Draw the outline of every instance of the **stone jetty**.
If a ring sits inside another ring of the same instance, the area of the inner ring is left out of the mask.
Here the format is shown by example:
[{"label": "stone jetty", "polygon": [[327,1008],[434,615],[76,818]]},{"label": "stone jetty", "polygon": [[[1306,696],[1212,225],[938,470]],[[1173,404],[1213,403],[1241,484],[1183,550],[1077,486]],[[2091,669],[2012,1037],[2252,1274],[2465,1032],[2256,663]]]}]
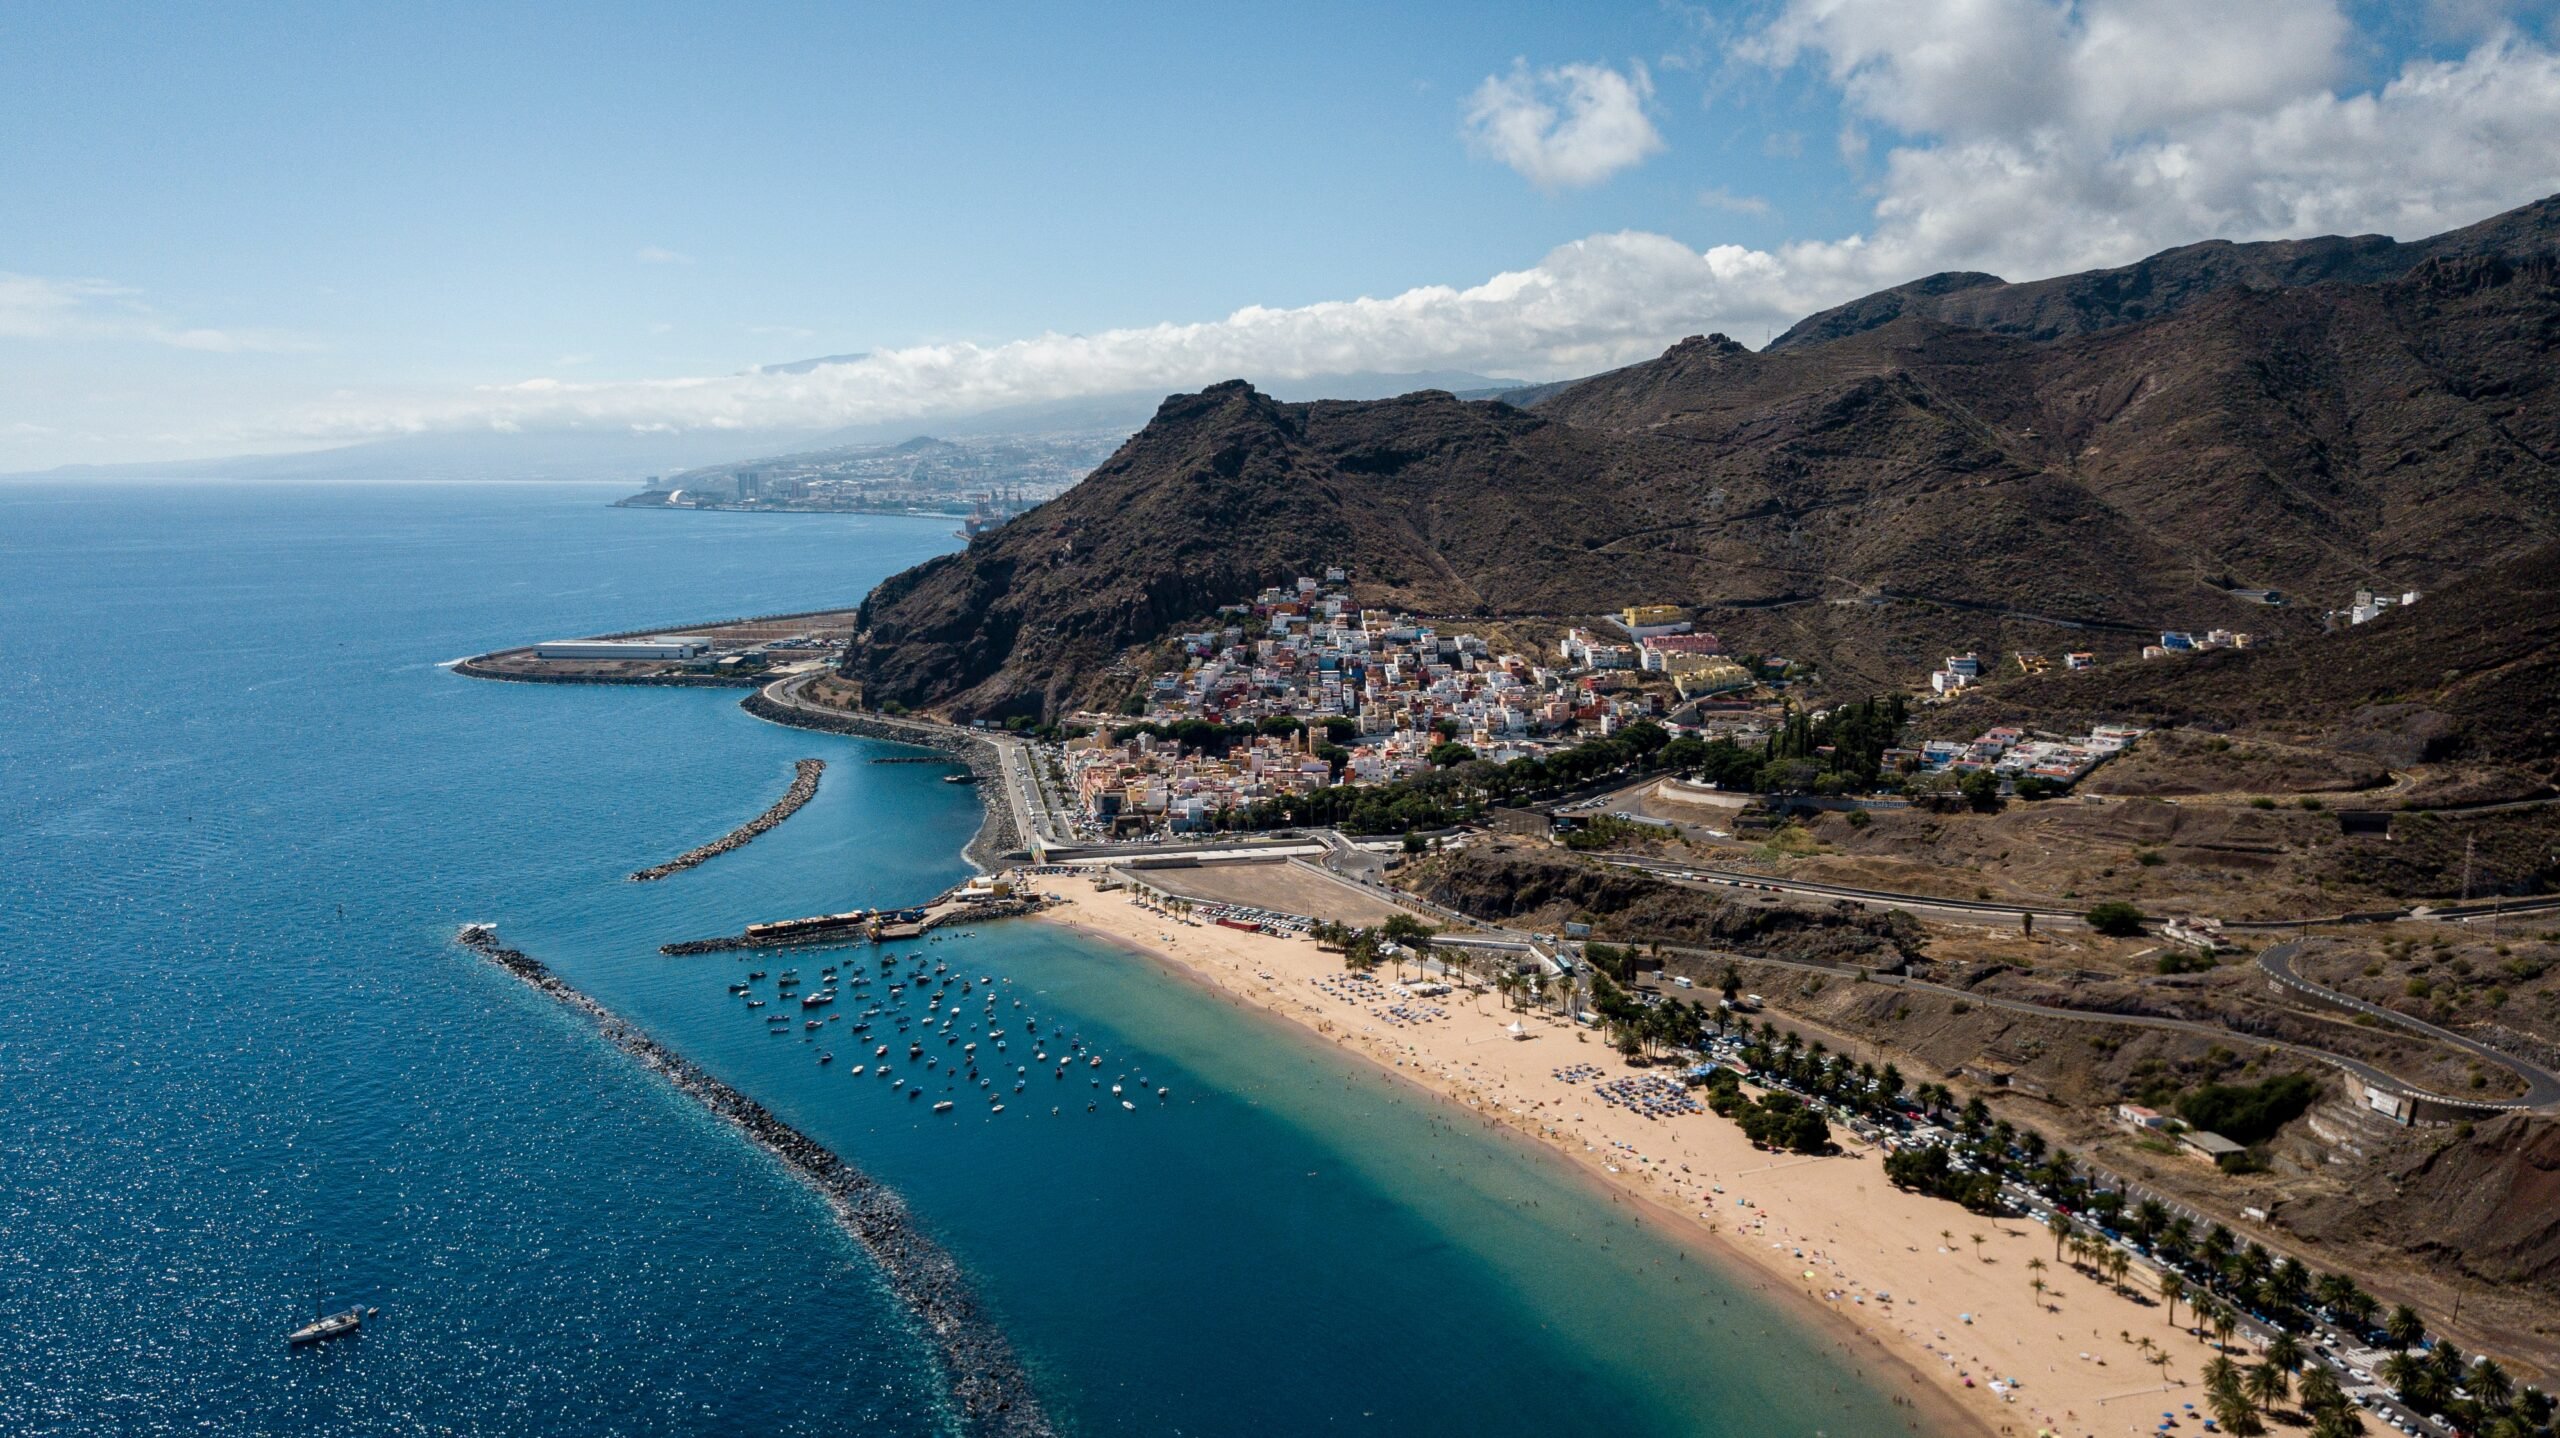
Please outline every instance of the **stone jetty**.
[{"label": "stone jetty", "polygon": [[464,926],[458,941],[535,989],[591,1019],[608,1042],[653,1070],[778,1159],[826,1200],[841,1226],[879,1265],[891,1289],[930,1334],[965,1431],[975,1438],[1054,1438],[1055,1432],[1008,1341],[985,1314],[954,1260],[920,1230],[901,1197],[764,1108],[628,1023],[521,951],[502,945],[493,926],[478,924]]},{"label": "stone jetty", "polygon": [[783,797],[760,815],[725,836],[687,852],[669,861],[633,872],[628,877],[631,882],[651,882],[698,865],[713,857],[737,849],[783,822],[816,795],[826,762],[815,758],[797,760],[795,779]]},{"label": "stone jetty", "polygon": [[751,924],[744,933],[661,944],[661,955],[683,956],[726,951],[843,944],[916,937],[943,925],[1023,916],[1039,912],[1047,902],[1036,895],[1021,894],[1002,898],[972,897],[957,888],[914,910],[860,911]]}]

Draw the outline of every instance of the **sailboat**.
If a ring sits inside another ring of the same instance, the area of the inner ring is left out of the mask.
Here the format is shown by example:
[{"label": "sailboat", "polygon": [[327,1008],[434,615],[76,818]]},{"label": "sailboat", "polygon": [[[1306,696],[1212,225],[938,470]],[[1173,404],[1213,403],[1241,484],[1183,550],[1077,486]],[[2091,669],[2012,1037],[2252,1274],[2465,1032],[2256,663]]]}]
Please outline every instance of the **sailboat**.
[{"label": "sailboat", "polygon": [[360,1330],[366,1318],[377,1314],[378,1310],[356,1304],[336,1313],[323,1312],[320,1288],[315,1281],[313,1300],[314,1319],[287,1334],[288,1345],[295,1348],[317,1345]]},{"label": "sailboat", "polygon": [[288,1345],[296,1347],[314,1345],[361,1330],[365,1310],[360,1307],[351,1307],[338,1313],[318,1316],[315,1320],[292,1331],[288,1336]]}]

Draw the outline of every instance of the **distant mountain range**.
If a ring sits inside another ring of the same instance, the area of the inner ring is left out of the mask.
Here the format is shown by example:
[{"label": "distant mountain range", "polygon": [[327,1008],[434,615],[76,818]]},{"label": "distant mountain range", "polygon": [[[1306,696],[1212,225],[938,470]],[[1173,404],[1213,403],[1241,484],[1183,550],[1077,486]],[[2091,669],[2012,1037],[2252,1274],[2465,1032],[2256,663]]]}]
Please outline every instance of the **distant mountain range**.
[{"label": "distant mountain range", "polygon": [[[918,421],[902,420],[827,429],[695,430],[640,433],[627,428],[440,431],[308,451],[202,460],[63,466],[9,478],[158,477],[275,480],[609,480],[632,483],[701,468],[749,465],[778,456],[893,444],[919,435]],[[1161,395],[1145,392],[1068,399],[936,417],[929,426],[935,434],[964,439],[1097,431],[1132,432],[1148,421]],[[1314,376],[1273,386],[1293,398],[1367,399],[1427,388],[1461,389],[1480,396],[1515,390],[1523,383],[1465,372],[1359,373]],[[856,354],[825,356],[759,367],[759,373],[800,374],[865,358]]]},{"label": "distant mountain range", "polygon": [[[2552,389],[2560,327],[2560,201],[2545,201],[2427,242],[2356,239],[2184,247],[2135,266],[2020,285],[1967,275],[1903,286],[1814,317],[1761,354],[1716,335],[1684,341],[1655,360],[1581,381],[1473,403],[1441,390],[1373,401],[1288,403],[1238,381],[1173,398],[1084,484],[985,537],[879,586],[849,665],[875,699],[978,715],[1054,712],[1075,701],[1112,701],[1122,652],[1279,580],[1342,564],[1365,594],[1434,614],[1588,616],[1640,601],[1706,606],[1749,625],[1784,606],[1821,663],[1864,683],[1916,680],[1932,646],[2021,619],[2137,630],[2221,626],[2303,634],[2360,584],[2426,589],[2560,533],[2560,408]],[[2252,604],[2236,588],[2282,589],[2291,607]]]}]

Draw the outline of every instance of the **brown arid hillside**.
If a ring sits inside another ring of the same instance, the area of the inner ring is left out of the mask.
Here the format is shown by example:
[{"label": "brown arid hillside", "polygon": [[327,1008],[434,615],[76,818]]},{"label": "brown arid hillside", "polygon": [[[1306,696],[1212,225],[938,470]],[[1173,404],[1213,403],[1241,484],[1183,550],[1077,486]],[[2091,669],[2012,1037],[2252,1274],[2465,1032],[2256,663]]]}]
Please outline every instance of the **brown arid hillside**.
[{"label": "brown arid hillside", "polygon": [[2058,725],[2102,714],[2196,727],[2281,735],[2339,754],[2363,755],[2397,766],[2442,759],[2498,761],[2548,777],[2560,763],[2560,544],[2543,544],[2496,563],[2368,623],[2278,646],[2110,666],[2079,674],[2049,675],[2000,684],[1948,712],[1946,722],[1961,730],[1998,717]]},{"label": "brown arid hillside", "polygon": [[[2317,610],[2367,583],[2426,588],[2560,532],[2560,408],[2551,389],[2560,325],[2559,206],[2544,205],[2490,227],[2517,256],[2432,255],[2371,284],[2207,288],[2163,317],[2040,340],[1913,313],[1827,341],[1756,354],[1718,336],[1686,340],[1656,360],[1561,388],[1527,409],[1427,392],[1381,402],[1281,404],[1237,382],[1176,398],[1086,481],[1056,501],[880,587],[846,664],[872,702],[943,708],[962,715],[1041,714],[1126,692],[1123,652],[1294,575],[1345,566],[1363,600],[1470,618],[1594,616],[1633,602],[1674,602],[1861,684],[1911,682],[1945,645],[1979,632],[2132,647],[2146,630],[2224,626],[2307,636]],[[2269,609],[2228,591],[2279,587],[2298,602]]]},{"label": "brown arid hillside", "polygon": [[2017,284],[1980,272],[1941,273],[1873,294],[1806,318],[1772,341],[1771,351],[1819,344],[1881,326],[1908,313],[1950,324],[2037,339],[2061,338],[2160,318],[2227,289],[2269,290],[2323,284],[2369,284],[2396,278],[2432,258],[2524,253],[2548,241],[2560,196],[2508,212],[2464,229],[2406,244],[2378,235],[2244,243],[2209,241],[2167,251],[2128,266]]}]

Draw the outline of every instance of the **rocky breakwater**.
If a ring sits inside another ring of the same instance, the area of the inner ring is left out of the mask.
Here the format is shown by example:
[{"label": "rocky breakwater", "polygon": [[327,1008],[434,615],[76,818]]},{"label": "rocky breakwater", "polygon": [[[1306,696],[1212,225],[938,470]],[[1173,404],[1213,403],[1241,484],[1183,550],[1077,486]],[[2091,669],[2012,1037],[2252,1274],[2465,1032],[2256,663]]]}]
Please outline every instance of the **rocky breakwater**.
[{"label": "rocky breakwater", "polygon": [[917,937],[931,930],[951,924],[1025,916],[1040,912],[1049,903],[1043,896],[1025,894],[996,898],[972,895],[956,888],[919,908],[902,910],[861,910],[752,924],[743,933],[661,944],[661,955],[685,956],[724,951],[846,944]]},{"label": "rocky breakwater", "polygon": [[652,882],[701,864],[713,857],[741,847],[783,822],[816,795],[825,766],[823,759],[807,758],[796,761],[795,779],[783,797],[760,815],[723,837],[689,851],[672,860],[633,872],[628,877],[631,882]]},{"label": "rocky breakwater", "polygon": [[592,1019],[608,1042],[656,1072],[779,1160],[825,1199],[842,1227],[879,1265],[891,1289],[933,1337],[943,1372],[966,1433],[992,1438],[1053,1438],[1056,1433],[1009,1344],[984,1313],[954,1260],[921,1231],[900,1196],[740,1093],[623,1020],[530,956],[501,943],[493,926],[477,924],[463,927],[458,941],[540,992]]},{"label": "rocky breakwater", "polygon": [[762,689],[742,700],[742,707],[755,716],[780,724],[905,744],[946,753],[969,767],[985,800],[981,828],[966,850],[970,860],[984,870],[999,867],[1000,857],[1021,849],[1028,839],[1020,833],[1010,804],[1002,801],[1004,773],[995,741],[961,726],[867,712],[842,710],[776,701]]}]

